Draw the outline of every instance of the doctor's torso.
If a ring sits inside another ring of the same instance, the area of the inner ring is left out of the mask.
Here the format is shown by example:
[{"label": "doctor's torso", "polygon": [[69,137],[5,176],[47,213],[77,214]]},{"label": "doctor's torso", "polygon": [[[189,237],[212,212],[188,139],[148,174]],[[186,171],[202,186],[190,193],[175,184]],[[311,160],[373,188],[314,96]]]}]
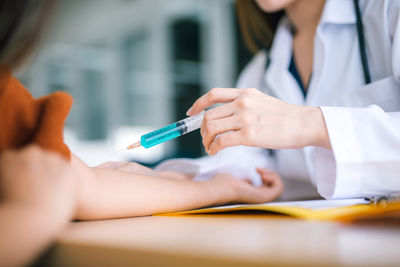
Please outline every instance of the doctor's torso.
[{"label": "doctor's torso", "polygon": [[[286,102],[299,105],[364,107],[374,103],[386,111],[397,111],[399,100],[392,100],[400,93],[389,89],[380,89],[373,86],[365,87],[363,72],[360,55],[353,1],[347,0],[328,0],[325,5],[324,10],[315,34],[312,74],[305,98],[299,85],[289,70],[289,66],[292,55],[292,45],[293,37],[287,20],[283,18],[278,27],[268,56],[266,52],[259,52],[248,65],[242,73],[237,85],[240,88],[254,87],[268,94],[276,97]],[[392,64],[392,46],[388,18],[388,1],[365,0],[360,2],[366,38],[366,48],[373,82],[393,75]],[[312,159],[309,147],[305,149],[275,150],[274,157],[276,169],[285,180],[297,180],[306,182],[312,179]],[[269,56],[268,68],[264,67]]]},{"label": "doctor's torso", "polygon": [[[357,196],[376,192],[382,178],[379,172],[371,172],[371,162],[378,160],[381,164],[389,160],[397,160],[397,155],[389,144],[379,147],[376,138],[389,137],[395,145],[398,135],[387,124],[389,115],[384,112],[398,112],[400,107],[400,0],[359,0],[365,37],[365,46],[372,82],[365,84],[357,32],[355,10],[352,0],[327,0],[318,26],[314,38],[312,74],[305,98],[299,85],[289,69],[292,53],[293,36],[289,29],[287,20],[283,18],[279,24],[269,53],[262,51],[255,55],[240,75],[237,88],[256,88],[270,95],[292,104],[317,106],[321,107],[332,146],[332,151],[314,147],[308,147],[301,149],[291,149],[277,150],[272,153],[263,148],[239,146],[226,148],[214,156],[208,156],[197,159],[177,159],[166,161],[157,166],[158,170],[184,171],[195,174],[195,179],[201,180],[208,179],[218,173],[228,173],[240,178],[248,178],[256,185],[261,185],[261,179],[255,168],[271,168],[278,172],[285,184],[285,189],[282,199],[308,198],[318,196],[317,190],[323,197],[350,196]],[[393,185],[397,185],[397,172],[389,173],[387,185],[380,192],[387,192]],[[375,104],[372,111],[363,107]]]}]

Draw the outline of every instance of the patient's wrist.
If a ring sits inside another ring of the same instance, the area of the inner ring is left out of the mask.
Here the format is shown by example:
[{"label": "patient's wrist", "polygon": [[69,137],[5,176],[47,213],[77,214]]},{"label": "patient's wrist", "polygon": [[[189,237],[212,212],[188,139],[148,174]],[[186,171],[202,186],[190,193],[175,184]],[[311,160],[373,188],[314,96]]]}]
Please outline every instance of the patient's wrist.
[{"label": "patient's wrist", "polygon": [[208,191],[207,195],[208,195],[214,200],[212,204],[223,204],[235,201],[238,197],[238,191],[236,185],[236,179],[232,177],[228,174],[215,174],[211,179],[199,182],[208,185]]}]

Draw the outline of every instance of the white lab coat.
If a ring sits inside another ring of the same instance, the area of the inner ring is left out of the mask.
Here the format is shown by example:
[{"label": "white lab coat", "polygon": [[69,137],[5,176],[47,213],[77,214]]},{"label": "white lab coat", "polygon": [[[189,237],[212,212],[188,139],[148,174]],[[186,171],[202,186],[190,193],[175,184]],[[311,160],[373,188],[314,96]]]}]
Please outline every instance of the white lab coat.
[{"label": "white lab coat", "polygon": [[372,79],[372,84],[365,85],[360,56],[353,1],[349,0],[327,0],[314,40],[314,63],[308,92],[305,100],[298,85],[288,69],[292,52],[292,37],[285,19],[280,22],[270,53],[270,67],[265,71],[266,56],[264,52],[258,53],[241,74],[237,86],[239,88],[253,87],[289,103],[301,105],[320,106],[326,123],[333,151],[312,147],[278,150],[271,156],[266,149],[240,146],[226,149],[214,156],[191,160],[185,159],[165,161],[156,168],[192,172],[197,173],[197,179],[205,179],[219,172],[227,172],[239,177],[250,177],[255,185],[260,183],[260,178],[255,171],[255,167],[268,167],[277,171],[282,177],[286,185],[286,198],[312,197],[315,187],[322,197],[331,198],[365,196],[400,191],[400,0],[365,0],[360,2],[365,33],[366,47]]}]

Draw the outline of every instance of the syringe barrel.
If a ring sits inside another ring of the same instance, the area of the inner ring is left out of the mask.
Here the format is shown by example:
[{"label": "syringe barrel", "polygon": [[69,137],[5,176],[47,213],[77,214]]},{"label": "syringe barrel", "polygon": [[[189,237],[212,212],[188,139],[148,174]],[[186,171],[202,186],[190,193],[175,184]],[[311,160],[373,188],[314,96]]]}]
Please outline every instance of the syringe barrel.
[{"label": "syringe barrel", "polygon": [[140,143],[143,147],[148,148],[175,138],[200,128],[204,117],[205,110],[197,115],[184,119],[157,130],[141,136]]},{"label": "syringe barrel", "polygon": [[202,112],[194,116],[189,117],[179,121],[176,124],[180,127],[178,128],[181,134],[182,135],[193,131],[200,128],[204,117],[205,111],[202,111]]}]

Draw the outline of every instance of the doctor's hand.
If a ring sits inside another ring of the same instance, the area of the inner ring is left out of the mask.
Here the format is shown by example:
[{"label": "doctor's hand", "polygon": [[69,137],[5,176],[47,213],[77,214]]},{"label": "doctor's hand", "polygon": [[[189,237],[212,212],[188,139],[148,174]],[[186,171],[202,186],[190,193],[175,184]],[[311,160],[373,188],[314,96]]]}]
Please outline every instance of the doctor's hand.
[{"label": "doctor's hand", "polygon": [[301,148],[307,146],[320,146],[330,149],[330,143],[322,113],[319,107],[301,106],[286,103],[259,91],[253,88],[240,89],[232,88],[214,88],[197,100],[188,111],[187,115],[192,116],[213,105],[219,103],[225,103],[225,104],[206,111],[201,128],[201,132],[203,139],[203,144],[206,150],[210,155],[214,155],[221,150],[227,147],[241,145],[260,147],[272,149],[295,148]]}]

